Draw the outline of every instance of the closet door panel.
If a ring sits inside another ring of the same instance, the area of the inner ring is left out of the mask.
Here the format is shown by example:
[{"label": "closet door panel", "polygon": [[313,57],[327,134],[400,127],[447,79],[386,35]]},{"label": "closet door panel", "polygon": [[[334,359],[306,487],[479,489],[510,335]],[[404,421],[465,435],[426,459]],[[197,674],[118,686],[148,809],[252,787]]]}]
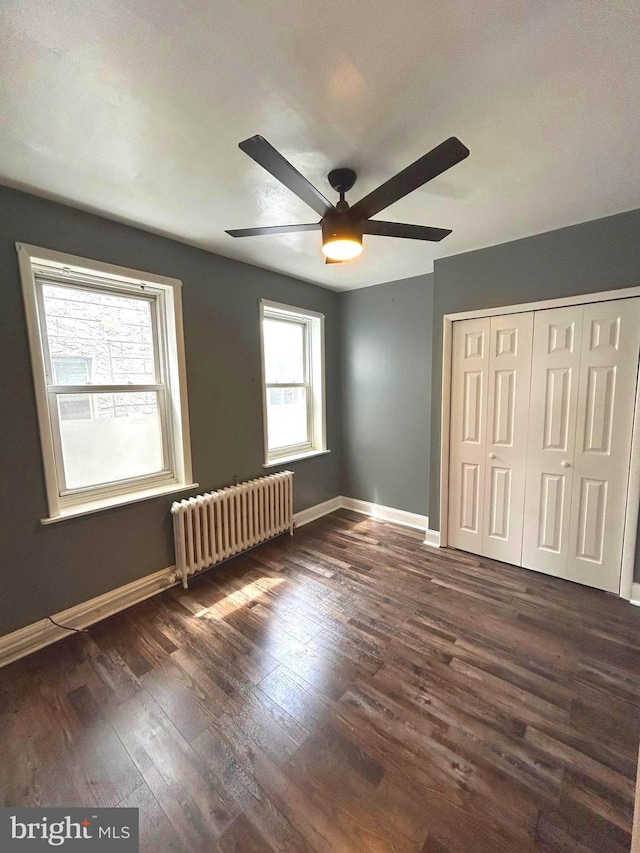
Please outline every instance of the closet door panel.
[{"label": "closet door panel", "polygon": [[570,307],[538,311],[534,316],[533,355],[529,412],[529,427],[522,557],[524,567],[561,577],[567,576],[571,506],[580,361],[584,306]]},{"label": "closet door panel", "polygon": [[522,550],[522,541],[532,348],[534,314],[529,312],[493,317],[490,322],[486,446],[486,473],[484,485],[484,521],[482,553],[488,557],[520,565]]},{"label": "closet door panel", "polygon": [[490,322],[489,317],[455,322],[453,328],[450,439],[449,541],[451,546],[478,554],[482,553],[484,510],[483,506],[486,446],[486,417]]},{"label": "closet door panel", "polygon": [[584,309],[584,323],[579,384],[576,438],[570,524],[568,563],[566,578],[611,592],[619,592],[631,442],[640,342],[640,299],[634,298],[586,305]]}]

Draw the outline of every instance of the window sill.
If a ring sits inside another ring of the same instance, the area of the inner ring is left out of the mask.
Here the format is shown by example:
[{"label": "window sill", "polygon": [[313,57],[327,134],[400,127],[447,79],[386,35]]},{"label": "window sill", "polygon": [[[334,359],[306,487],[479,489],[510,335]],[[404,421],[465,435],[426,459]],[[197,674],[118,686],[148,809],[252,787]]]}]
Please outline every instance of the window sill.
[{"label": "window sill", "polygon": [[276,460],[271,460],[262,465],[263,468],[270,468],[313,457],[330,453],[331,451],[327,449],[323,450],[315,450],[307,451],[297,454],[281,457]]},{"label": "window sill", "polygon": [[173,483],[168,485],[151,488],[123,495],[114,496],[63,508],[57,516],[42,518],[41,523],[46,525],[120,506],[126,505],[154,498],[197,488],[199,484],[195,483],[185,484]]}]

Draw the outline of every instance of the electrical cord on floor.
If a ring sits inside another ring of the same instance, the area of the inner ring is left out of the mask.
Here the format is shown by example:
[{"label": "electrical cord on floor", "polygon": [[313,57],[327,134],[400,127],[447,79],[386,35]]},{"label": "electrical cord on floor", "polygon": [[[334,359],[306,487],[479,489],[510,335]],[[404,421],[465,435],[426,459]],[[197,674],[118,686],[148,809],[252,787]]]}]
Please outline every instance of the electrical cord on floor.
[{"label": "electrical cord on floor", "polygon": [[73,632],[81,633],[88,632],[88,628],[79,629],[63,625],[57,622],[50,616],[46,618],[48,618],[51,623],[58,627],[68,631]]}]

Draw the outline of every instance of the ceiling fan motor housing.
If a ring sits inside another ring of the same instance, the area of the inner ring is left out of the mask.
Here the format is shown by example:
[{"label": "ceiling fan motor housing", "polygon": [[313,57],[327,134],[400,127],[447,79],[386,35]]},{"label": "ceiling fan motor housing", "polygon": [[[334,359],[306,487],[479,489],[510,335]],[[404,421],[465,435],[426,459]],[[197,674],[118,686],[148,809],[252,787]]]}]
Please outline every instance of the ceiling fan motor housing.
[{"label": "ceiling fan motor housing", "polygon": [[347,211],[341,211],[337,209],[326,213],[321,222],[322,228],[322,238],[323,244],[337,240],[350,240],[361,244],[363,235],[363,224],[361,220],[355,219],[350,216]]}]

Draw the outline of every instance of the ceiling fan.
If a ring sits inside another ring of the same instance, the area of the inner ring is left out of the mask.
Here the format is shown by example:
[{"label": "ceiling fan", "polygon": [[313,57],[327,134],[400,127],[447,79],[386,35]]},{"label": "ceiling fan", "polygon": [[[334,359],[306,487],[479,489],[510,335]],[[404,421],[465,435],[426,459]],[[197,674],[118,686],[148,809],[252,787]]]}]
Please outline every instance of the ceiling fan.
[{"label": "ceiling fan", "polygon": [[357,176],[354,170],[347,168],[333,169],[328,175],[329,184],[341,196],[335,207],[262,136],[257,135],[239,143],[239,148],[276,178],[322,217],[320,221],[314,223],[229,230],[225,232],[233,237],[241,237],[322,230],[322,250],[328,263],[337,263],[353,259],[361,253],[364,234],[430,241],[441,241],[451,230],[418,225],[372,220],[373,216],[466,158],[470,152],[456,137],[449,138],[350,207],[344,196],[354,186]]}]

